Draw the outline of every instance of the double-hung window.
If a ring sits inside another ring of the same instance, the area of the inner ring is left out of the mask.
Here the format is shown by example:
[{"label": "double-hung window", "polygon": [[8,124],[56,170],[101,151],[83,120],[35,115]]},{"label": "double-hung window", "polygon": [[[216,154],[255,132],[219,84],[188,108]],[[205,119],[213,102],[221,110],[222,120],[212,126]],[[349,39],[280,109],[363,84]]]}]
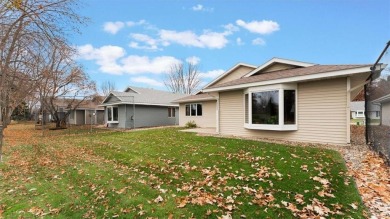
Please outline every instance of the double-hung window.
[{"label": "double-hung window", "polygon": [[282,85],[277,85],[267,86],[248,88],[244,94],[244,104],[245,112],[244,127],[249,129],[272,130],[297,130],[297,92],[296,85]]},{"label": "double-hung window", "polygon": [[194,103],[190,104],[186,104],[185,107],[186,112],[186,116],[202,116],[202,104],[197,103]]},{"label": "double-hung window", "polygon": [[168,107],[168,117],[171,118],[175,117],[175,108],[173,107]]},{"label": "double-hung window", "polygon": [[118,121],[118,107],[112,106],[107,106],[107,122],[110,123],[117,123]]}]

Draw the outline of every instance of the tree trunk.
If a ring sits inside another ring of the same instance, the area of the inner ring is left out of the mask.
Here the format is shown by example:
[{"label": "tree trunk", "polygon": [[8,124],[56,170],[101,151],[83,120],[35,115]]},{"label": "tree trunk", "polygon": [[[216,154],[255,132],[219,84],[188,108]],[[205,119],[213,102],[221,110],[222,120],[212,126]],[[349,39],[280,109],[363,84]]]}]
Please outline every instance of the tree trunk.
[{"label": "tree trunk", "polygon": [[0,163],[2,162],[2,158],[3,150],[2,152],[3,142],[3,127],[0,123]]},{"label": "tree trunk", "polygon": [[60,119],[56,119],[56,129],[60,129],[61,127],[61,120]]}]

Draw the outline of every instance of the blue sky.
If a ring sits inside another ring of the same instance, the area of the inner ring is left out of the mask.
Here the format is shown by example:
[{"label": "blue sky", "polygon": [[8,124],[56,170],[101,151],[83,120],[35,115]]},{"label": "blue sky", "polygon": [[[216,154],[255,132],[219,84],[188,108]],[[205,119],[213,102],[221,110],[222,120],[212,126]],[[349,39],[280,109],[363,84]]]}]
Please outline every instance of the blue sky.
[{"label": "blue sky", "polygon": [[[93,0],[81,0],[83,6],[80,10],[80,14],[91,19],[88,25],[81,28],[81,35],[72,35],[71,42],[79,51],[78,59],[92,79],[99,85],[104,81],[113,81],[119,91],[130,85],[166,90],[163,81],[168,68],[174,63],[189,60],[198,63],[204,84],[216,77],[236,64],[241,62],[258,66],[272,58],[277,57],[321,64],[363,64],[375,62],[385,45],[390,39],[390,1],[386,0],[381,1],[377,0],[365,1],[356,0],[324,1],[305,0],[295,1],[225,1],[153,0],[134,1],[126,0],[97,1]],[[385,55],[386,62],[390,61],[389,55]]]}]

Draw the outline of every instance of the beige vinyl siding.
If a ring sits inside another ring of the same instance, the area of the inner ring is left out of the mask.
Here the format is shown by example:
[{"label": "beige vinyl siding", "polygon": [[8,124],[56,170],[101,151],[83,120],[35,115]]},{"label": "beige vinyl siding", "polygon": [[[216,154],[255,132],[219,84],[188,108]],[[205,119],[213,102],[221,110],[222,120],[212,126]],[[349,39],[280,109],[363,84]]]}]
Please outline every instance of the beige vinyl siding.
[{"label": "beige vinyl siding", "polygon": [[382,110],[381,115],[382,121],[382,125],[390,126],[390,102],[386,102],[388,103],[382,103],[381,110]]},{"label": "beige vinyl siding", "polygon": [[279,139],[291,141],[327,143],[338,144],[347,144],[347,115],[346,111],[347,103],[347,89],[346,78],[341,78],[337,79],[332,79],[299,83],[297,91],[298,111],[297,113],[298,131],[276,131],[260,130],[244,129],[244,97],[243,90],[223,92],[220,93],[220,134],[257,137],[262,138]]},{"label": "beige vinyl siding", "polygon": [[213,84],[213,86],[220,84],[221,84],[234,80],[238,79],[247,74],[251,71],[255,69],[250,67],[245,66],[241,66],[239,67],[233,71],[229,73],[229,74],[222,78],[220,80]]},{"label": "beige vinyl siding", "polygon": [[[198,101],[194,101],[196,102],[186,103],[180,103],[179,112],[179,117],[180,117],[179,121],[179,125],[184,127],[186,123],[190,121],[195,121],[198,127],[216,127],[216,101],[204,101],[202,102]],[[186,111],[185,113],[186,108],[186,104],[190,104],[192,103],[197,103],[202,104],[202,116],[186,116]]]},{"label": "beige vinyl siding", "polygon": [[286,64],[278,63],[274,63],[276,64],[273,64],[266,68],[262,70],[261,69],[261,73],[276,71],[289,69],[296,68],[297,68],[297,66]]}]

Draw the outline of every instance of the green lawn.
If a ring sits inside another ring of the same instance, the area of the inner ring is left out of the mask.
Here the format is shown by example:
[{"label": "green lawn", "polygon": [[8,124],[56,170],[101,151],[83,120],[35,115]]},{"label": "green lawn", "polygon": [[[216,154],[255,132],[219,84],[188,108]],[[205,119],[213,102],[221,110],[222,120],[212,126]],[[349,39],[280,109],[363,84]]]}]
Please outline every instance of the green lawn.
[{"label": "green lawn", "polygon": [[[33,126],[24,126],[24,133],[22,125],[11,125],[6,136],[16,138],[16,142],[6,141],[5,163],[0,164],[0,217],[11,218],[40,216],[54,218],[192,218],[228,218],[228,214],[235,218],[286,218],[322,216],[328,218],[363,218],[364,208],[352,179],[346,175],[346,167],[340,155],[334,151],[303,147],[295,147],[254,141],[208,137],[199,137],[191,133],[183,133],[174,128],[169,128],[131,132],[107,132],[72,134],[66,130],[56,130],[56,135],[40,137],[40,131],[33,130]],[[29,136],[29,140],[23,142],[23,135]]]}]

